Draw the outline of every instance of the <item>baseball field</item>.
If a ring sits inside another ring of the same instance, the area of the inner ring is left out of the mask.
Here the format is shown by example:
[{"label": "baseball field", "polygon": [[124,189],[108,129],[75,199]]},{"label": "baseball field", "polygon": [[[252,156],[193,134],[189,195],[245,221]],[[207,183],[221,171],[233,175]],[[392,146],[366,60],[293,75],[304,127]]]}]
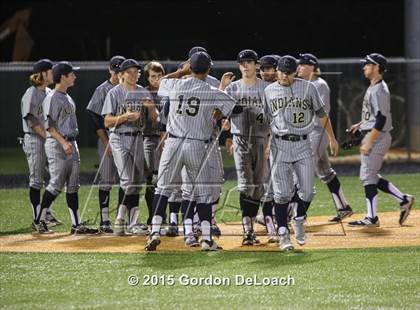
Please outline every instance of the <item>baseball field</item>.
[{"label": "baseball field", "polygon": [[[241,247],[238,199],[234,181],[227,181],[224,186],[223,198],[227,196],[216,215],[224,233],[219,240],[225,251],[204,253],[184,246],[182,238],[163,238],[161,246],[156,253],[143,253],[145,237],[83,236],[68,235],[70,224],[64,194],[54,204],[55,213],[65,224],[54,228],[56,234],[46,236],[30,235],[31,216],[25,189],[0,189],[0,255],[1,283],[0,305],[2,309],[75,308],[79,309],[152,308],[156,309],[173,308],[224,309],[246,309],[250,308],[269,309],[287,308],[302,309],[374,308],[401,309],[418,309],[420,305],[420,212],[416,204],[404,227],[398,225],[398,205],[386,194],[379,195],[380,227],[373,229],[356,229],[345,226],[345,236],[340,224],[329,224],[327,220],[334,212],[333,203],[325,186],[317,182],[317,195],[311,207],[307,223],[308,241],[304,247],[297,246],[294,253],[282,253],[273,245],[267,245],[263,226],[256,227],[263,245],[247,248]],[[351,219],[360,218],[365,211],[363,190],[357,177],[341,177],[343,187],[353,209],[357,212]],[[80,191],[80,206],[83,219],[97,225],[97,190],[84,185]],[[419,174],[387,175],[388,179],[410,194],[420,197]],[[141,216],[144,222],[146,210],[142,205]],[[116,204],[116,189],[112,196],[112,205]]]}]

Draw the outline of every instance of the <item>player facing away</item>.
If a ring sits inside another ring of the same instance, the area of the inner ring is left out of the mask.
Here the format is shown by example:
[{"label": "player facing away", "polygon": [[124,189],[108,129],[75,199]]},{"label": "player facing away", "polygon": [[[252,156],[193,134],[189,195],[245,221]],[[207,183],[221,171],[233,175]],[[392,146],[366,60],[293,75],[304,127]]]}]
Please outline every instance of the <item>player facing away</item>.
[{"label": "player facing away", "polygon": [[[315,119],[315,125],[313,130],[309,135],[310,140],[314,157],[315,172],[319,179],[326,184],[333,198],[337,212],[337,216],[333,217],[330,221],[334,222],[338,222],[345,218],[353,214],[352,210],[344,195],[340,182],[329,160],[327,148],[329,143],[325,130],[321,125],[318,119]],[[328,115],[330,111],[330,89],[326,81],[320,77],[320,71],[317,57],[306,52],[305,54],[300,54],[298,69],[298,77],[312,82],[315,86],[324,104],[324,110]]]},{"label": "player facing away", "polygon": [[[98,179],[99,189],[98,196],[99,200],[100,218],[101,220],[99,230],[104,233],[114,233],[109,218],[109,209],[110,193],[113,184],[117,183],[118,173],[114,161],[112,153],[112,149],[109,143],[109,134],[104,124],[104,119],[102,115],[102,111],[107,92],[119,83],[118,72],[120,65],[126,58],[122,56],[115,56],[110,59],[109,68],[110,77],[96,88],[90,100],[86,109],[88,113],[91,123],[98,137],[97,149],[100,161],[98,171],[99,181]],[[120,187],[119,194],[118,204],[119,206],[125,193]]]},{"label": "player facing away", "polygon": [[298,204],[296,215],[293,220],[296,241],[301,245],[305,244],[304,220],[306,215],[306,211],[313,197],[314,175],[314,168],[311,145],[308,136],[313,130],[315,116],[319,117],[321,125],[325,128],[330,141],[330,147],[334,156],[338,153],[338,144],[335,138],[328,116],[323,107],[324,105],[314,85],[310,82],[296,78],[297,60],[293,57],[288,55],[282,57],[278,63],[278,82],[270,84],[265,90],[265,112],[271,127],[273,137],[271,144],[270,161],[272,165],[271,174],[273,185],[275,205],[275,213],[280,241],[280,249],[287,251],[293,249],[287,225],[287,211],[294,192],[294,185],[293,172],[297,176],[299,187],[298,194],[303,203]]},{"label": "player facing away", "polygon": [[[256,237],[253,226],[256,218],[261,200],[264,194],[264,184],[267,168],[267,161],[264,156],[266,147],[268,143],[270,129],[268,123],[264,120],[263,106],[264,88],[270,84],[258,78],[256,74],[258,58],[257,52],[251,50],[244,50],[238,53],[237,59],[242,76],[240,80],[233,82],[225,88],[226,92],[236,100],[236,105],[242,106],[242,113],[232,115],[231,120],[231,132],[233,136],[233,153],[238,180],[238,190],[240,193],[240,206],[242,214],[242,222],[244,234],[243,238],[242,245],[250,246],[261,243]],[[228,147],[230,153],[232,148]]]},{"label": "player facing away", "polygon": [[[147,225],[151,225],[151,220],[153,215],[152,208],[154,193],[157,182],[159,162],[160,160],[166,128],[160,121],[153,121],[147,113],[145,119],[145,126],[143,132],[143,140],[145,161],[144,172],[146,180],[145,198],[149,213],[147,221]],[[161,79],[165,74],[165,70],[161,63],[154,61],[152,61],[144,66],[145,79],[148,85],[146,88],[151,93],[154,102],[159,112],[162,110],[163,104],[165,99],[157,95]]]},{"label": "player facing away", "polygon": [[[46,157],[44,145],[46,137],[44,126],[44,121],[42,103],[47,94],[51,91],[47,86],[53,83],[53,76],[52,71],[53,63],[48,59],[42,59],[34,63],[32,73],[29,79],[31,86],[25,92],[21,101],[21,109],[23,130],[24,134],[23,149],[27,159],[29,170],[29,197],[32,208],[33,219],[34,221],[40,211],[41,189],[44,183],[44,177],[46,169]],[[47,211],[45,223],[50,226],[54,226],[62,223],[53,216],[51,206]],[[32,224],[33,231],[42,233],[45,229],[45,225],[36,225]]]},{"label": "player facing away", "polygon": [[[170,103],[167,127],[168,137],[165,142],[159,169],[158,185],[155,194],[153,206],[154,214],[152,221],[152,231],[147,240],[145,251],[154,251],[160,243],[160,228],[168,199],[174,188],[176,189],[182,181],[181,172],[184,166],[191,184],[191,188],[183,199],[189,201],[189,209],[193,210],[196,204],[202,231],[201,248],[206,251],[219,249],[211,234],[212,198],[211,188],[207,184],[211,174],[208,159],[213,129],[213,113],[217,108],[224,116],[229,116],[235,104],[234,100],[228,95],[205,82],[212,63],[210,56],[204,52],[198,52],[193,54],[187,66],[167,76],[161,80],[158,95],[163,96],[169,96]],[[180,79],[187,74],[190,68],[192,72],[190,78]]]},{"label": "player facing away", "polygon": [[41,210],[35,221],[35,225],[41,225],[47,209],[60,193],[65,184],[66,188],[66,199],[72,223],[71,230],[71,234],[90,234],[97,233],[99,230],[89,228],[82,224],[79,214],[78,205],[78,198],[80,163],[80,158],[76,138],[79,133],[76,115],[76,106],[73,100],[67,93],[68,88],[74,86],[76,76],[74,72],[80,68],[74,67],[68,62],[59,62],[52,68],[55,87],[46,97],[43,102],[43,106],[45,125],[47,132],[47,138],[45,144],[45,149],[48,161],[50,177],[49,183],[44,193],[41,205]]},{"label": "player facing away", "polygon": [[[121,76],[122,82],[113,88],[107,93],[102,113],[105,116],[104,121],[105,125],[110,131],[110,142],[116,167],[118,171],[120,182],[120,186],[124,192],[124,197],[118,208],[117,217],[114,226],[114,234],[119,235],[131,234],[134,235],[144,235],[148,233],[147,226],[142,224],[138,223],[140,190],[141,185],[144,181],[144,153],[142,131],[144,126],[146,111],[150,116],[153,121],[156,121],[158,114],[149,91],[137,84],[140,74],[140,65],[133,59],[126,59],[121,63],[119,71]],[[126,230],[124,221],[126,210],[128,214],[128,223]]]},{"label": "player facing away", "polygon": [[379,226],[379,220],[377,214],[377,201],[378,189],[393,196],[400,205],[400,211],[399,224],[403,225],[409,214],[414,202],[414,197],[403,193],[394,185],[380,175],[379,171],[382,165],[384,157],[391,145],[392,138],[390,132],[393,129],[392,122],[390,92],[386,83],[383,79],[385,73],[387,69],[387,60],[383,55],[376,53],[372,53],[362,59],[364,76],[371,82],[365,94],[363,101],[361,121],[351,126],[350,131],[360,130],[365,135],[360,148],[361,158],[360,179],[364,187],[367,206],[367,214],[364,219],[357,221],[350,222],[349,225],[362,227],[371,226],[375,227]]}]

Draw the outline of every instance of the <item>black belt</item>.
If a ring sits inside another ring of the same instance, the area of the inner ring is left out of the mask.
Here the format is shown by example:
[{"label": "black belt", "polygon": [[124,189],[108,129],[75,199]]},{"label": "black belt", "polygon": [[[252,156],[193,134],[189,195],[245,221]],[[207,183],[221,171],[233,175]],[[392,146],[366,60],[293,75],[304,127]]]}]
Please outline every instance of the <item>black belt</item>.
[{"label": "black belt", "polygon": [[212,138],[211,138],[207,140],[196,139],[192,138],[182,137],[178,137],[170,133],[168,133],[168,137],[172,138],[185,139],[192,140],[201,141],[205,143],[209,143],[212,142]]},{"label": "black belt", "polygon": [[277,138],[279,138],[283,140],[295,142],[302,140],[306,140],[307,139],[307,135],[301,135],[287,134],[282,136],[276,135],[274,136]]},{"label": "black belt", "polygon": [[135,132],[116,132],[117,134],[127,136],[137,136],[141,135],[141,132],[139,131]]},{"label": "black belt", "polygon": [[362,134],[365,135],[369,133],[369,131],[370,133],[372,129],[368,129],[370,130],[361,130]]}]

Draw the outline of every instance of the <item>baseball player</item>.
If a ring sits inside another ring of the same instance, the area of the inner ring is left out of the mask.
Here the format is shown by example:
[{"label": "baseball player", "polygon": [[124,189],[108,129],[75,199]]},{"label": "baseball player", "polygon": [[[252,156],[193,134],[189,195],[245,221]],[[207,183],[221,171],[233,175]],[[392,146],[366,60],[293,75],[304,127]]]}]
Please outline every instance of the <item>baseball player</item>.
[{"label": "baseball player", "polygon": [[[110,59],[109,68],[110,78],[98,86],[92,96],[86,109],[90,118],[91,122],[98,137],[98,153],[100,160],[100,164],[98,169],[99,181],[98,179],[99,189],[98,196],[99,200],[100,216],[101,220],[99,230],[104,233],[113,233],[113,232],[109,218],[109,208],[110,192],[112,188],[112,185],[116,183],[118,175],[112,154],[112,150],[109,144],[108,133],[105,128],[102,113],[101,115],[107,92],[119,83],[118,72],[120,65],[126,59],[122,56],[115,56]],[[120,188],[119,193],[118,205],[120,206],[124,193]]]},{"label": "baseball player", "polygon": [[[42,103],[47,94],[51,91],[47,86],[53,83],[53,78],[52,71],[53,63],[48,59],[42,59],[34,63],[32,73],[29,78],[31,86],[26,91],[22,98],[21,103],[22,122],[24,134],[23,149],[27,159],[30,174],[29,177],[29,197],[32,208],[33,220],[35,220],[40,210],[40,193],[43,186],[45,169],[46,169],[46,157],[44,145],[46,137],[45,129],[44,128]],[[47,211],[45,223],[51,226],[62,224],[53,215],[50,207]],[[45,225],[35,225],[33,222],[32,226],[33,230],[43,233],[45,229]]]},{"label": "baseball player", "polygon": [[[110,135],[109,142],[111,145],[114,161],[118,171],[120,182],[120,186],[124,192],[124,199],[118,208],[117,217],[114,226],[114,234],[119,235],[131,234],[136,235],[144,235],[148,233],[147,226],[142,224],[138,223],[139,209],[139,199],[140,185],[143,181],[144,173],[144,152],[142,132],[144,125],[146,112],[150,116],[151,120],[156,121],[158,116],[152,96],[148,90],[137,84],[140,74],[140,65],[133,59],[126,59],[121,64],[119,70],[122,82],[113,88],[107,93],[102,113],[105,116],[104,121],[105,125],[110,131]],[[126,231],[124,221],[126,210],[128,214],[128,223]]]},{"label": "baseball player", "polygon": [[[254,220],[258,213],[259,205],[264,194],[264,181],[267,171],[267,161],[264,155],[268,142],[270,130],[268,125],[264,119],[263,106],[264,88],[270,84],[258,78],[256,73],[258,58],[257,52],[251,50],[244,50],[238,53],[237,59],[242,76],[240,80],[233,82],[226,87],[226,92],[236,100],[236,104],[243,108],[242,113],[232,115],[231,120],[231,132],[233,135],[233,153],[238,179],[238,189],[240,193],[240,206],[242,213],[242,222],[244,233],[242,245],[252,245],[260,243],[254,232],[253,225]],[[227,142],[228,152],[230,148],[229,146],[230,142]]]},{"label": "baseball player", "polygon": [[409,214],[414,202],[414,197],[408,194],[404,194],[394,185],[380,175],[379,172],[383,162],[384,156],[390,147],[392,139],[390,132],[393,129],[392,122],[390,92],[386,83],[383,79],[385,73],[387,69],[387,59],[382,55],[377,53],[373,53],[366,56],[362,61],[364,65],[363,69],[365,77],[370,81],[370,85],[367,90],[364,97],[363,102],[361,121],[351,126],[350,130],[353,132],[360,129],[365,136],[360,147],[361,157],[360,179],[364,187],[367,206],[367,216],[362,220],[350,222],[349,226],[367,227],[371,226],[376,227],[380,225],[377,215],[377,190],[379,189],[395,198],[400,205],[400,211],[399,224],[403,225]]},{"label": "baseball player", "polygon": [[[315,125],[313,130],[309,136],[314,156],[315,172],[319,179],[326,184],[333,198],[333,200],[336,206],[337,216],[334,217],[329,221],[336,222],[340,221],[346,217],[351,216],[353,212],[343,193],[339,180],[329,160],[327,150],[329,141],[324,129],[321,125],[319,120],[315,118]],[[298,69],[298,76],[303,79],[312,82],[315,86],[324,104],[324,110],[328,115],[330,111],[330,90],[326,81],[320,77],[320,71],[317,58],[313,55],[308,53],[300,54]]]},{"label": "baseball player", "polygon": [[279,59],[278,66],[278,82],[270,84],[265,90],[265,113],[271,126],[272,134],[270,161],[272,165],[271,174],[273,183],[275,212],[280,240],[280,248],[285,251],[293,249],[287,225],[287,216],[288,206],[294,191],[294,185],[293,172],[297,177],[299,186],[299,196],[304,204],[298,204],[296,215],[293,220],[293,225],[296,241],[301,245],[305,244],[304,217],[313,197],[314,173],[311,144],[308,135],[313,131],[315,114],[320,120],[321,125],[325,128],[330,141],[330,147],[334,156],[338,151],[338,144],[335,138],[328,116],[323,107],[324,105],[315,86],[310,82],[296,78],[297,61],[294,57],[287,55]]},{"label": "baseball player", "polygon": [[52,69],[55,86],[54,90],[48,93],[43,102],[43,108],[46,132],[47,136],[45,144],[45,149],[48,161],[50,177],[49,183],[43,195],[41,205],[41,209],[35,220],[35,225],[42,225],[47,210],[52,203],[60,193],[64,185],[66,186],[66,199],[70,214],[72,224],[71,231],[72,234],[90,234],[97,233],[98,229],[93,229],[86,226],[81,222],[78,209],[78,199],[80,159],[76,138],[79,132],[77,123],[76,112],[76,106],[73,100],[67,93],[68,88],[73,87],[76,77],[74,71],[80,68],[74,67],[68,62],[58,62]]},{"label": "baseball player", "polygon": [[[145,169],[144,173],[146,178],[146,183],[145,198],[149,213],[147,224],[151,226],[151,220],[153,215],[152,208],[155,186],[156,188],[158,169],[162,146],[162,142],[166,128],[161,122],[153,121],[149,115],[146,115],[146,119],[145,126],[143,130],[143,139],[145,162]],[[147,88],[152,96],[159,113],[162,109],[162,103],[165,101],[157,95],[159,87],[160,79],[165,75],[165,71],[162,65],[159,62],[154,61],[147,63],[144,68],[145,78],[148,84]]]},{"label": "baseball player", "polygon": [[[214,169],[208,164],[209,150],[213,128],[213,113],[216,108],[224,115],[229,115],[234,107],[234,101],[231,97],[206,83],[205,81],[212,64],[210,56],[204,52],[197,52],[192,55],[189,63],[184,68],[173,73],[162,79],[158,94],[170,97],[170,107],[167,126],[168,135],[160,162],[158,184],[154,199],[154,215],[152,221],[152,231],[147,240],[145,251],[154,251],[160,243],[160,227],[168,199],[172,191],[171,187],[176,187],[181,181],[181,170],[185,167],[192,187],[189,198],[185,196],[184,200],[189,200],[189,210],[193,209],[196,204],[202,231],[202,250],[219,250],[217,243],[212,240],[211,225],[211,210],[212,194],[210,188],[206,185],[209,179],[210,169]],[[179,78],[189,73],[191,67],[192,76],[185,79]]]},{"label": "baseball player", "polygon": [[[279,241],[275,227],[274,212],[274,196],[270,171],[272,169],[267,169],[265,180],[265,191],[264,195],[262,199],[262,215],[256,217],[256,222],[261,224],[266,227],[268,243],[275,243]],[[261,79],[269,83],[273,83],[277,81],[277,63],[281,56],[275,55],[267,55],[260,58],[260,73]],[[265,151],[265,155],[268,161],[268,167],[271,167],[269,160],[269,152],[271,141],[271,136],[270,134],[269,141],[266,147]]]}]

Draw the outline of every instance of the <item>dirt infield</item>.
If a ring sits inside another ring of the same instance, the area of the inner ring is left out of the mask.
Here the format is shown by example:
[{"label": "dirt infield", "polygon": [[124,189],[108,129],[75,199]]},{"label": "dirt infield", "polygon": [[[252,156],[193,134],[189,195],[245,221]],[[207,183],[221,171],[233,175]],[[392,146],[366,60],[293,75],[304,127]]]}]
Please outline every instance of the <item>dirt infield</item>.
[{"label": "dirt infield", "polygon": [[[344,224],[346,235],[344,235],[340,224],[334,224],[328,223],[328,217],[324,216],[308,218],[307,226],[308,238],[307,244],[302,247],[296,245],[296,249],[323,249],[393,247],[420,246],[420,210],[413,210],[405,225],[401,228],[398,224],[399,213],[395,212],[379,213],[381,224],[380,228],[353,228]],[[130,253],[143,252],[146,237],[118,237],[110,235],[74,236],[63,233],[57,233],[50,235],[39,235],[25,234],[5,236],[0,237],[0,252],[126,252]],[[241,246],[241,238],[242,226],[238,223],[220,224],[223,235],[217,243],[226,251],[278,251],[278,247],[274,244],[266,244],[265,229],[257,224],[256,230],[262,242],[260,246],[248,247]],[[169,251],[196,251],[200,248],[188,248],[184,246],[182,237],[171,238],[163,237],[158,252]],[[358,219],[363,215],[353,215],[352,219]]]}]

